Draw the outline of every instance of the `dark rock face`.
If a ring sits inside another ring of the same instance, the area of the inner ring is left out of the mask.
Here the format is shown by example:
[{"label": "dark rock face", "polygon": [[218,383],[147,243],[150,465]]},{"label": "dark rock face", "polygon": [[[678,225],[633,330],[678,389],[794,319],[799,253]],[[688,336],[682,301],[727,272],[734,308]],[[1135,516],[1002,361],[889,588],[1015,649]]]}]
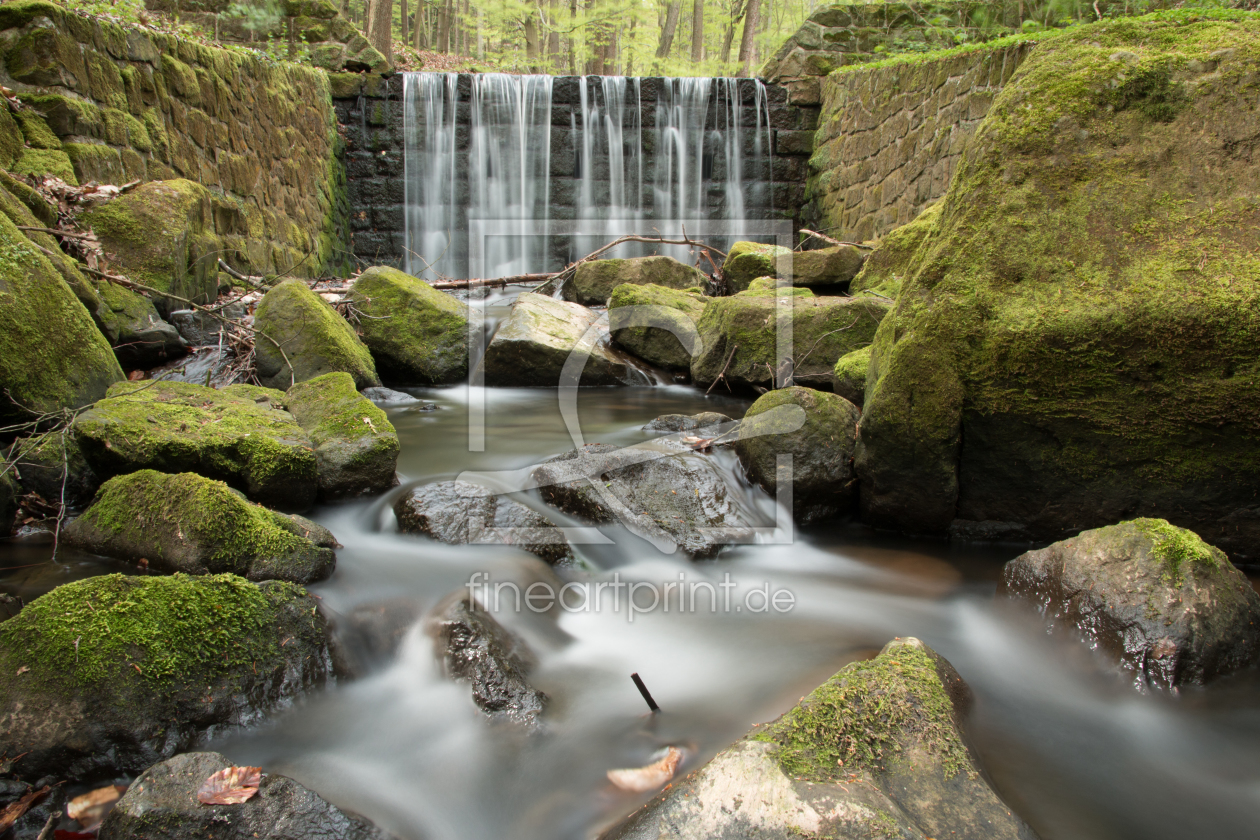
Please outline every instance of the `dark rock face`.
[{"label": "dark rock face", "polygon": [[1089,531],[1039,550],[1028,552],[1005,565],[997,595],[1031,603],[1052,627],[1071,628],[1131,671],[1136,685],[1170,689],[1183,684],[1199,684],[1247,665],[1260,656],[1260,596],[1220,550],[1203,542],[1196,534],[1158,519],[1140,519]]},{"label": "dark rock face", "polygon": [[60,502],[64,493],[64,500],[68,506],[77,508],[89,503],[101,482],[88,464],[73,434],[36,435],[15,442],[9,453],[10,457],[16,456],[16,466],[23,492],[35,492],[49,502]]},{"label": "dark rock face", "polygon": [[422,617],[421,609],[415,601],[407,598],[398,598],[358,605],[343,615],[326,610],[329,615],[334,663],[339,677],[358,678],[385,664],[393,657],[407,632]]},{"label": "dark rock face", "polygon": [[985,782],[959,727],[970,706],[970,690],[950,664],[916,638],[891,641],[874,660],[848,665],[775,722],[757,729],[669,788],[602,836],[601,840],[709,840],[713,838],[757,838],[761,840],[794,840],[798,838],[899,838],[903,840],[955,837],[977,840],[1034,840],[1035,835],[997,796]]},{"label": "dark rock face", "polygon": [[19,614],[0,624],[0,753],[17,757],[11,771],[30,782],[48,775],[72,781],[139,773],[147,767],[203,742],[210,734],[253,724],[309,689],[323,685],[332,671],[325,623],[314,599],[298,586],[276,581],[254,584],[234,575],[193,576],[179,575],[147,577],[101,576],[63,585],[27,605]]},{"label": "dark rock face", "polygon": [[[852,460],[860,411],[849,402],[836,395],[800,387],[791,387],[767,392],[750,407],[740,427],[736,450],[749,477],[772,494],[780,484],[792,486],[792,515],[801,524],[834,518],[852,508],[857,492],[857,480],[853,470]],[[778,466],[778,455],[792,455],[790,476]]]},{"label": "dark rock face", "polygon": [[531,480],[546,501],[565,512],[595,522],[619,521],[633,532],[651,541],[667,554],[679,548],[695,557],[715,556],[725,544],[741,540],[751,533],[750,524],[732,501],[720,474],[703,456],[686,454],[662,456],[659,451],[599,444],[590,444],[547,460],[534,471]]},{"label": "dark rock face", "polygon": [[153,302],[137,293],[114,284],[104,282],[97,285],[98,294],[102,302],[96,313],[104,334],[110,341],[120,365],[126,370],[140,369],[146,370],[186,355],[188,347],[176,327],[161,318]]},{"label": "dark rock face", "polygon": [[[14,822],[11,834],[5,835],[13,840],[37,840],[48,821],[55,814],[59,817],[66,809],[67,797],[64,787],[53,787],[41,798],[34,802],[24,814]],[[34,789],[34,785],[30,785],[14,779],[0,779],[0,811]],[[52,837],[51,831],[48,837]]]},{"label": "dark rock face", "polygon": [[264,773],[257,793],[246,802],[234,805],[206,806],[197,801],[197,790],[211,775],[232,765],[225,757],[212,751],[183,754],[149,767],[132,784],[102,824],[99,834],[100,840],[179,840],[214,837],[218,840],[252,840],[259,837],[288,840],[387,840],[391,836],[358,815],[344,812],[286,776]]},{"label": "dark rock face", "polygon": [[485,487],[461,481],[446,481],[420,487],[403,496],[394,507],[400,530],[424,535],[449,544],[490,543],[515,544],[553,564],[572,559],[572,553],[562,530],[544,516],[516,501],[491,494]]},{"label": "dark rock face", "polygon": [[12,534],[19,505],[19,490],[17,481],[7,472],[4,476],[0,476],[0,537],[6,537]]},{"label": "dark rock face", "polygon": [[435,653],[448,677],[471,684],[474,703],[491,718],[533,726],[550,698],[529,684],[527,677],[535,662],[534,656],[523,640],[503,627],[479,604],[458,592],[436,606],[425,627],[434,640]]}]

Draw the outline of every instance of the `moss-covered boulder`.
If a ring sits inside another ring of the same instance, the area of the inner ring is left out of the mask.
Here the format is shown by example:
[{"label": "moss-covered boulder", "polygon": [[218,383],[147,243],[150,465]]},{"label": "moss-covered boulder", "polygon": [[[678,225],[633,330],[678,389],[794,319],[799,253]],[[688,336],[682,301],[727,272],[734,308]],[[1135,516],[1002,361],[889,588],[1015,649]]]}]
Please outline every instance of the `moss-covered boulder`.
[{"label": "moss-covered boulder", "polygon": [[875,659],[848,665],[776,721],[756,729],[686,777],[675,781],[663,792],[606,834],[600,840],[664,836],[658,827],[669,826],[669,838],[693,840],[716,837],[799,838],[974,838],[978,840],[1035,840],[1036,834],[1002,802],[981,776],[979,762],[964,740],[961,725],[971,705],[970,689],[950,664],[915,637],[890,641]]},{"label": "moss-covered boulder", "polygon": [[672,371],[689,371],[692,356],[697,347],[696,324],[704,310],[705,302],[698,288],[679,290],[653,284],[643,285],[624,284],[614,288],[607,304],[610,334],[614,344],[650,364]]},{"label": "moss-covered boulder", "polygon": [[234,575],[128,577],[115,574],[64,584],[28,604],[19,614],[0,624],[0,715],[6,723],[0,734],[0,752],[16,758],[12,771],[30,782],[47,775],[72,781],[133,774],[202,742],[210,734],[256,723],[268,712],[325,683],[331,669],[325,622],[314,599],[298,586],[277,581],[255,584]]},{"label": "moss-covered boulder", "polygon": [[123,374],[109,346],[86,309],[49,259],[4,215],[0,213],[0,389],[9,396],[0,403],[0,418],[54,412],[64,408],[80,408],[99,399],[110,385],[123,379]]},{"label": "moss-covered boulder", "polygon": [[188,350],[177,329],[160,317],[152,301],[136,292],[108,282],[101,282],[95,285],[103,305],[97,312],[102,331],[110,342],[121,366],[126,370],[148,370],[187,354]]},{"label": "moss-covered boulder", "polygon": [[[99,236],[105,251],[116,256],[118,270],[135,282],[202,304],[213,302],[217,297],[217,261],[220,245],[215,233],[211,196],[205,186],[183,179],[145,183],[83,214],[81,221]],[[158,297],[153,303],[162,314],[186,307],[181,301]]]},{"label": "moss-covered boulder", "polygon": [[259,380],[267,387],[285,389],[294,384],[334,371],[349,372],[358,388],[381,385],[371,354],[342,316],[302,281],[287,280],[268,290],[256,308],[254,327],[259,334],[255,342],[255,353]]},{"label": "moss-covered boulder", "polygon": [[467,378],[470,319],[469,308],[465,303],[417,278],[391,267],[373,267],[363,272],[353,285],[350,297],[356,309],[362,314],[358,319],[360,337],[370,351],[380,376],[391,384],[413,385],[448,384]]},{"label": "moss-covered boulder", "polygon": [[708,303],[698,325],[702,348],[691,363],[691,376],[698,384],[712,384],[723,372],[729,385],[772,387],[790,374],[797,384],[829,388],[832,371],[839,358],[870,343],[890,304],[876,297],[814,297],[805,289],[792,290],[806,294],[784,294],[784,290],[756,289],[725,298],[714,298]]},{"label": "moss-covered boulder", "polygon": [[395,484],[399,443],[396,431],[383,411],[356,390],[353,379],[348,373],[336,372],[298,383],[289,389],[285,398],[289,410],[314,443],[321,499],[330,500],[382,492]]},{"label": "moss-covered boulder", "polygon": [[[857,499],[857,481],[851,464],[860,412],[853,404],[839,396],[803,387],[789,387],[764,393],[748,410],[740,426],[735,448],[744,469],[750,478],[773,495],[781,488],[790,488],[793,519],[802,524],[829,519],[848,512]],[[779,457],[790,455],[790,463],[779,464]]]},{"label": "moss-covered boulder", "polygon": [[832,372],[832,388],[833,392],[859,407],[863,406],[871,350],[869,345],[842,356],[837,362]]},{"label": "moss-covered boulder", "polygon": [[202,575],[229,572],[253,581],[282,580],[304,584],[328,578],[335,566],[335,539],[324,529],[298,517],[287,516],[249,502],[225,484],[190,473],[172,475],[145,469],[104,482],[91,506],[63,530],[65,543],[93,553],[116,558],[156,571]]},{"label": "moss-covered boulder", "polygon": [[15,441],[7,452],[7,458],[12,460],[23,493],[35,493],[50,502],[63,502],[71,508],[79,508],[91,501],[100,483],[98,478],[87,462],[73,434],[68,430],[37,434]]},{"label": "moss-covered boulder", "polygon": [[587,306],[605,306],[616,287],[624,284],[637,285],[654,285],[672,289],[704,288],[708,278],[698,270],[666,255],[624,259],[603,259],[580,263],[571,278],[563,286],[561,292],[564,299]]},{"label": "moss-covered boulder", "polygon": [[757,278],[776,275],[777,261],[780,257],[791,253],[790,249],[781,246],[744,241],[732,244],[721,270],[727,281],[731,293],[746,290],[750,282]]},{"label": "moss-covered boulder", "polygon": [[1260,113],[1247,104],[1260,66],[1260,20],[1243,16],[1166,15],[1094,23],[1041,41],[994,103],[963,153],[938,215],[912,257],[895,308],[874,341],[857,459],[865,518],[873,524],[910,530],[944,531],[953,522],[1014,524],[1013,536],[1054,539],[1136,516],[1167,516],[1230,553],[1254,557],[1260,540],[1255,491],[1260,478],[1260,215],[1256,169],[1235,150],[1260,132]]},{"label": "moss-covered boulder", "polygon": [[76,419],[72,427],[77,441],[93,470],[103,479],[148,468],[168,473],[192,472],[226,482],[261,504],[284,510],[304,511],[314,503],[317,487],[317,460],[310,438],[285,408],[283,393],[247,385],[233,385],[221,390],[182,382],[160,381],[116,384],[106,397]]},{"label": "moss-covered boulder", "polygon": [[867,256],[860,272],[850,285],[850,292],[855,295],[864,292],[876,293],[889,298],[895,299],[900,290],[902,283],[913,270],[913,261],[921,244],[939,221],[942,203],[938,202],[925,209],[914,220],[891,231],[878,242],[876,249]]},{"label": "moss-covered boulder", "polygon": [[778,276],[790,277],[792,286],[818,289],[828,292],[838,292],[846,289],[862,267],[865,256],[860,249],[852,245],[836,245],[822,249],[794,252],[790,256],[780,255],[777,260]]},{"label": "moss-covered boulder", "polygon": [[577,385],[592,386],[649,384],[648,379],[611,348],[608,337],[598,314],[580,305],[526,292],[519,296],[509,317],[501,324],[487,348],[481,363],[485,385],[510,387]]},{"label": "moss-covered boulder", "polygon": [[1260,658],[1260,597],[1242,572],[1233,566],[1222,551],[1208,544],[1192,531],[1178,528],[1161,519],[1138,519],[1086,532],[1023,555],[1005,564],[996,597],[1015,599],[1031,605],[1052,628],[1076,634],[1127,670],[1136,686],[1169,689],[1186,684],[1199,684],[1239,669]]}]

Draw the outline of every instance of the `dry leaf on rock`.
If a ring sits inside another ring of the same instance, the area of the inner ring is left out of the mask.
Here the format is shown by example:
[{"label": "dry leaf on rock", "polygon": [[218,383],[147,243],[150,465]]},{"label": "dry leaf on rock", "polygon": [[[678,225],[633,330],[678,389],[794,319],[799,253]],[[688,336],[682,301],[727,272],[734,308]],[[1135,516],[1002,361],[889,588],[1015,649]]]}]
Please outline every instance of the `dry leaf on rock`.
[{"label": "dry leaf on rock", "polygon": [[50,787],[46,785],[38,790],[31,790],[16,801],[11,803],[0,812],[0,835],[7,831],[28,809],[49,792]]},{"label": "dry leaf on rock", "polygon": [[219,805],[240,804],[250,799],[257,793],[261,778],[261,767],[233,766],[216,772],[205,781],[198,792],[197,797],[202,804]]},{"label": "dry leaf on rock", "polygon": [[87,830],[100,824],[104,817],[128,788],[122,785],[109,785],[76,797],[69,802],[67,808],[67,816],[76,821]]},{"label": "dry leaf on rock", "polygon": [[645,792],[658,789],[673,777],[682,758],[682,752],[677,748],[670,745],[665,756],[656,762],[640,768],[616,769],[607,771],[607,777],[618,789],[634,792]]}]

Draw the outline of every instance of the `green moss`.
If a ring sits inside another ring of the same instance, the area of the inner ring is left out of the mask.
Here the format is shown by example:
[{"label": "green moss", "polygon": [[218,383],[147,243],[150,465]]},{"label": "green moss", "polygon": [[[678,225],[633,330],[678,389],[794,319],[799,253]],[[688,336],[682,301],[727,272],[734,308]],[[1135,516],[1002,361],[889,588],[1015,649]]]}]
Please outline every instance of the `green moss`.
[{"label": "green moss", "polygon": [[39,176],[50,175],[60,178],[67,183],[75,186],[79,184],[73,165],[66,152],[61,150],[26,148],[13,166],[11,172],[16,175],[28,175]]},{"label": "green moss", "polygon": [[939,222],[942,204],[938,202],[924,209],[913,221],[891,231],[878,243],[878,247],[868,256],[861,271],[851,284],[850,291],[854,296],[864,291],[895,299],[899,293],[903,280],[914,272],[914,258],[920,251],[920,247],[935,229]]},{"label": "green moss", "polygon": [[[231,574],[195,577],[181,575],[136,578],[115,574],[64,584],[27,605],[18,615],[0,625],[0,636],[6,668],[29,667],[36,678],[69,685],[96,686],[120,679],[141,679],[158,689],[195,678],[213,679],[274,656],[278,642],[268,630],[274,626],[278,609],[257,586]],[[292,594],[303,594],[300,588],[290,587]]]},{"label": "green moss", "polygon": [[61,149],[61,142],[48,126],[41,115],[31,108],[24,108],[15,112],[15,117],[20,125],[26,144],[34,148],[41,149],[57,150]]},{"label": "green moss", "polygon": [[[691,355],[675,335],[687,333],[689,326],[693,332],[707,302],[702,297],[698,288],[678,290],[652,284],[644,285],[623,284],[614,288],[608,302],[609,325],[613,340],[627,351],[652,364],[671,370],[689,370]],[[631,311],[628,307],[660,307],[664,310],[651,313],[652,320],[661,322],[662,326],[625,326],[634,317],[642,317],[643,311]]]},{"label": "green moss", "polygon": [[807,288],[791,286],[790,282],[784,281],[782,285],[774,276],[755,278],[750,282],[745,290],[736,293],[735,296],[748,297],[815,297],[814,292]]},{"label": "green moss", "polygon": [[76,177],[80,183],[95,181],[101,183],[120,183],[125,181],[125,170],[119,150],[103,144],[91,144],[65,143],[63,147],[65,152],[72,164]]},{"label": "green moss", "polygon": [[871,355],[871,346],[869,345],[844,355],[840,358],[833,369],[833,390],[839,395],[859,406],[863,405],[866,386],[867,376]]},{"label": "green moss", "polygon": [[879,773],[910,748],[921,747],[940,761],[947,779],[964,772],[975,775],[965,746],[960,739],[953,718],[953,706],[937,672],[933,658],[923,647],[910,644],[892,645],[873,660],[850,664],[808,695],[798,705],[755,737],[776,744],[775,755],[784,772],[791,777],[824,783],[849,777],[856,771],[866,770]]},{"label": "green moss", "polygon": [[1143,518],[1121,523],[1134,526],[1152,541],[1151,555],[1162,565],[1161,581],[1166,585],[1180,588],[1185,582],[1186,567],[1196,564],[1213,569],[1225,568],[1228,561],[1220,550],[1208,544],[1192,531],[1174,526],[1162,519]]},{"label": "green moss", "polygon": [[335,438],[351,438],[369,435],[375,432],[392,433],[394,429],[385,412],[357,391],[352,378],[347,373],[335,372],[296,384],[286,393],[286,400],[291,410],[316,444]]},{"label": "green moss", "polygon": [[382,374],[391,380],[409,384],[444,384],[461,380],[467,375],[469,312],[467,305],[450,295],[435,289],[423,281],[392,268],[374,266],[361,274],[354,284],[351,296],[354,306],[363,314],[358,319],[358,330]]},{"label": "green moss", "polygon": [[744,291],[754,279],[767,276],[774,277],[776,273],[776,262],[779,256],[791,253],[790,249],[775,245],[744,241],[732,244],[722,268],[731,292]]},{"label": "green moss", "polygon": [[350,373],[358,387],[377,385],[379,381],[371,355],[346,321],[325,301],[299,280],[286,280],[269,290],[257,307],[254,328],[268,338],[260,338],[255,346],[260,378],[265,384],[286,387],[293,383],[338,370]]}]

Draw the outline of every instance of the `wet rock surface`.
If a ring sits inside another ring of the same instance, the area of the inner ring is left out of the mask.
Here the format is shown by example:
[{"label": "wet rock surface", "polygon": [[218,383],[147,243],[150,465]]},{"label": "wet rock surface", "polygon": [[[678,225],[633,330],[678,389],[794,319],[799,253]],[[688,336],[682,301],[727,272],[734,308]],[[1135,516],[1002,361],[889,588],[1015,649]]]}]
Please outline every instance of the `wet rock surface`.
[{"label": "wet rock surface", "polygon": [[140,773],[148,766],[201,743],[212,734],[254,724],[306,691],[323,685],[331,673],[326,626],[314,599],[299,587],[277,581],[255,584],[233,575],[191,576],[181,574],[155,577],[101,576],[63,585],[31,602],[16,616],[0,624],[0,753],[22,758],[14,762],[11,771],[29,782],[50,775],[71,781]]},{"label": "wet rock surface", "polygon": [[285,404],[314,444],[320,498],[327,501],[382,492],[395,484],[399,445],[397,433],[384,412],[356,390],[353,379],[348,373],[334,372],[293,385],[285,395]]},{"label": "wet rock surface", "polygon": [[678,549],[697,557],[714,556],[727,544],[749,538],[751,525],[736,505],[716,468],[701,455],[667,454],[653,448],[620,448],[605,444],[590,444],[547,460],[532,473],[531,483],[538,487],[544,500],[565,512],[597,523],[618,521],[668,554]]},{"label": "wet rock surface", "polygon": [[410,628],[422,618],[422,610],[418,603],[411,598],[395,598],[357,605],[343,614],[324,609],[329,618],[334,664],[339,677],[358,678],[390,663]]},{"label": "wet rock surface", "polygon": [[1260,598],[1244,575],[1230,563],[1224,553],[1202,541],[1196,534],[1158,519],[1139,519],[1089,531],[1017,557],[1004,567],[996,597],[1015,599],[1032,605],[1052,627],[1072,630],[1131,672],[1136,686],[1168,689],[1187,684],[1200,684],[1248,665],[1260,657]]},{"label": "wet rock surface", "polygon": [[[36,800],[13,824],[12,833],[5,836],[14,840],[39,840],[41,833],[49,823],[49,819],[53,817],[53,826],[57,824],[57,819],[65,810],[68,797],[63,786],[50,788],[44,796]],[[8,806],[16,802],[26,795],[43,787],[8,778],[0,780],[0,814]],[[44,840],[51,840],[53,834],[44,835]]]},{"label": "wet rock surface", "polygon": [[514,500],[493,493],[479,485],[457,480],[424,485],[407,493],[394,504],[394,511],[401,531],[420,534],[454,545],[489,543],[515,545],[553,564],[571,560],[573,555],[562,530],[543,515]]},{"label": "wet rock surface", "polygon": [[481,605],[462,593],[454,593],[437,606],[426,621],[426,631],[434,640],[434,650],[447,677],[471,684],[473,701],[489,718],[530,726],[534,726],[549,700],[546,694],[535,689],[528,683],[528,674],[535,664],[535,657],[523,640],[497,622]]},{"label": "wet rock surface", "polygon": [[133,783],[104,821],[99,832],[100,840],[183,840],[194,837],[221,840],[252,840],[256,838],[282,838],[286,840],[387,840],[392,836],[356,814],[344,812],[288,777],[264,772],[257,793],[243,804],[206,806],[197,800],[198,789],[211,775],[232,765],[223,755],[211,751],[181,754],[148,768]]},{"label": "wet rock surface", "polygon": [[[830,519],[850,511],[856,503],[858,488],[852,462],[860,411],[841,396],[796,386],[767,392],[748,409],[740,426],[735,449],[748,476],[772,495],[782,486],[791,488],[793,517],[802,524]],[[791,455],[791,464],[778,465],[780,455]]]},{"label": "wet rock surface", "polygon": [[285,515],[249,502],[225,484],[190,473],[170,475],[147,469],[111,479],[102,486],[93,504],[62,531],[67,544],[93,553],[121,559],[152,571],[179,572],[197,575],[230,572],[252,581],[281,580],[304,584],[329,578],[335,567],[334,547],[340,547],[329,531],[301,517]]},{"label": "wet rock surface", "polygon": [[96,311],[102,331],[114,349],[115,356],[124,370],[147,370],[183,356],[188,352],[187,344],[176,327],[162,319],[151,300],[137,293],[108,282],[101,282],[96,287],[103,305]]},{"label": "wet rock surface", "polygon": [[707,840],[714,837],[789,840],[793,838],[902,838],[906,840],[957,837],[985,840],[1034,840],[1035,835],[996,795],[983,779],[959,727],[970,705],[970,690],[950,664],[916,638],[891,641],[875,660],[848,665],[775,722],[759,727],[600,836],[602,840]]}]

